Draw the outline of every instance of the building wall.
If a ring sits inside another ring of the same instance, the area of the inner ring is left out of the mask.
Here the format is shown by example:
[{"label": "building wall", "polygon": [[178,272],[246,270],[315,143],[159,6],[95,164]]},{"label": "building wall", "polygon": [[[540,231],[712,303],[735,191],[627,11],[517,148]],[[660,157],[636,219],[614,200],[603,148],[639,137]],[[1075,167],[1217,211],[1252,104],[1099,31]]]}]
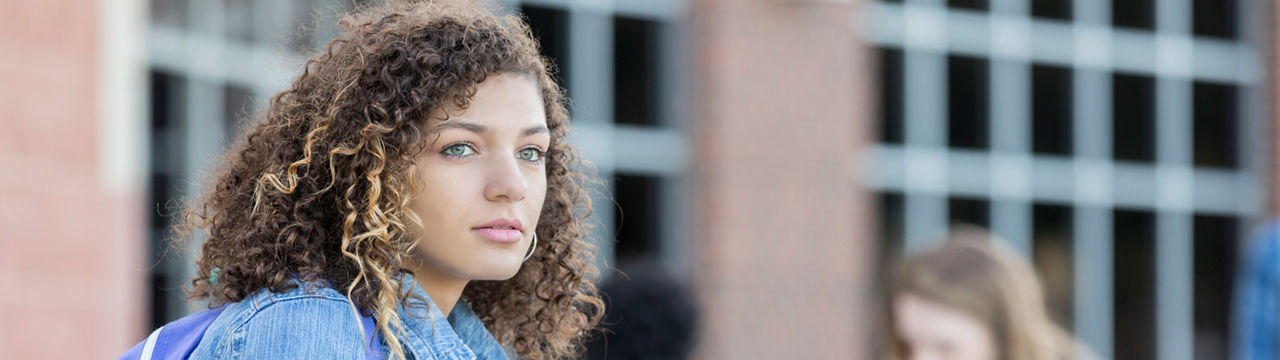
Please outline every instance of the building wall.
[{"label": "building wall", "polygon": [[69,0],[0,2],[0,12],[7,16],[0,24],[0,107],[5,129],[0,134],[0,231],[0,311],[5,319],[0,327],[0,354],[7,358],[108,358],[120,354],[143,336],[143,244],[141,240],[142,196],[140,185],[114,171],[106,146],[107,136],[117,124],[105,121],[102,90],[104,54],[99,3]]},{"label": "building wall", "polygon": [[1157,0],[1149,1],[883,0],[872,2],[867,15],[857,19],[857,33],[877,48],[881,62],[875,94],[881,110],[875,147],[868,153],[872,166],[862,170],[881,199],[883,262],[937,239],[954,223],[967,223],[987,227],[1029,258],[1041,273],[1053,317],[1105,358],[1215,359],[1229,356],[1231,282],[1236,265],[1237,247],[1268,206],[1267,162],[1271,139],[1265,133],[1266,43],[1256,35],[1266,19],[1258,16],[1266,1]]},{"label": "building wall", "polygon": [[692,171],[697,190],[689,205],[696,209],[689,229],[697,240],[693,282],[700,299],[704,323],[698,357],[706,359],[759,358],[848,359],[868,356],[866,337],[875,323],[865,309],[872,249],[867,195],[853,183],[854,154],[871,137],[867,95],[865,52],[848,30],[854,2],[757,0],[749,1],[704,0],[691,2],[694,74],[694,120],[691,125]]}]

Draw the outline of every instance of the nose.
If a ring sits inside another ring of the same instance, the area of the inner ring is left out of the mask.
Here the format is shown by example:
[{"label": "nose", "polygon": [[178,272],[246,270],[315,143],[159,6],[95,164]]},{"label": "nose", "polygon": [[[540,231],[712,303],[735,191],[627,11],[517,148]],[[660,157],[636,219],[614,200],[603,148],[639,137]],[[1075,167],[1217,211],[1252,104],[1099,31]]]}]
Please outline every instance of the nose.
[{"label": "nose", "polygon": [[492,201],[503,201],[518,202],[524,199],[528,191],[528,184],[522,173],[517,160],[512,156],[498,156],[491,163],[486,181],[485,194],[486,199]]}]

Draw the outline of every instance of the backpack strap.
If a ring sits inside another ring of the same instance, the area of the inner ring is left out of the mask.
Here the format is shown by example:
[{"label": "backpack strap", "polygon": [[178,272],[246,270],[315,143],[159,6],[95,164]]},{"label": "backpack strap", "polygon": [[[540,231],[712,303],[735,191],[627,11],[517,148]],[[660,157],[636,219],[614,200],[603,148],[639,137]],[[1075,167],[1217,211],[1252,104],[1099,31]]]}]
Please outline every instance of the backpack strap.
[{"label": "backpack strap", "polygon": [[361,320],[364,330],[364,339],[367,346],[365,354],[365,358],[370,360],[377,359],[383,359],[381,352],[381,337],[376,330],[376,325],[373,318],[369,316],[362,316]]},{"label": "backpack strap", "polygon": [[155,345],[159,337],[160,332],[164,329],[164,325],[152,332],[146,339],[143,344],[139,358],[142,359],[151,359],[153,356]]},{"label": "backpack strap", "polygon": [[140,359],[144,360],[157,359],[185,359],[193,352],[211,323],[221,314],[225,307],[218,307],[197,312],[169,323],[153,331],[145,341],[141,342],[122,355],[119,359]]}]

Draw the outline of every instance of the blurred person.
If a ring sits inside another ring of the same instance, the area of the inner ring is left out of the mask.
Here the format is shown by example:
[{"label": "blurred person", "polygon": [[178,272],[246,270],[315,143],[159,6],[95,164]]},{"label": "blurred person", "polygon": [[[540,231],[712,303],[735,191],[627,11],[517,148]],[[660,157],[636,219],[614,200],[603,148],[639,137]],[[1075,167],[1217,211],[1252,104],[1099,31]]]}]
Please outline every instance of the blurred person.
[{"label": "blurred person", "polygon": [[685,287],[663,271],[651,261],[637,260],[619,266],[620,273],[609,278],[601,285],[600,290],[607,303],[607,309],[601,324],[602,332],[588,340],[584,359],[597,360],[664,360],[687,359],[695,344],[698,319],[695,301]]},{"label": "blurred person", "polygon": [[1273,219],[1259,228],[1250,242],[1246,245],[1236,283],[1236,303],[1234,307],[1234,358],[1238,360],[1267,360],[1280,359],[1280,220]]},{"label": "blurred person", "polygon": [[[221,311],[207,328],[191,356],[195,358],[357,358],[372,352],[394,359],[505,358],[511,353],[527,360],[576,356],[584,335],[599,321],[603,305],[592,282],[595,273],[584,220],[592,208],[583,183],[594,179],[582,169],[576,148],[565,142],[569,125],[564,92],[553,80],[527,25],[515,16],[495,16],[489,8],[394,1],[384,7],[361,9],[342,18],[343,33],[322,53],[310,59],[290,87],[272,98],[263,120],[246,132],[223,160],[206,196],[189,208],[179,229],[189,236],[194,230],[207,234],[187,296]],[[361,340],[361,316],[373,319],[378,341]]]},{"label": "blurred person", "polygon": [[940,243],[908,256],[899,264],[891,278],[886,301],[888,322],[884,357],[894,360],[992,360],[996,359],[1027,360],[1089,359],[1094,357],[1051,320],[1046,310],[1041,288],[1033,269],[1020,255],[984,231],[976,228],[962,227],[954,231]]}]

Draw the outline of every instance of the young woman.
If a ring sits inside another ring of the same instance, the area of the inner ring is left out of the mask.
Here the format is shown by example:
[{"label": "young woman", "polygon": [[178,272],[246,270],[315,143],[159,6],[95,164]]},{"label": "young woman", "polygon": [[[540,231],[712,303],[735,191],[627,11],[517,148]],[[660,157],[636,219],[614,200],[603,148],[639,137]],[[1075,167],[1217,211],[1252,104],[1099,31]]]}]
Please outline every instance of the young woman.
[{"label": "young woman", "polygon": [[887,342],[884,350],[888,359],[983,360],[1008,359],[1031,360],[1086,359],[1094,358],[1084,347],[1076,345],[1069,335],[1051,321],[1046,311],[1040,287],[1033,269],[1016,253],[986,233],[976,229],[960,229],[940,244],[909,256],[900,264],[889,285]]},{"label": "young woman", "polygon": [[596,325],[604,308],[591,281],[594,274],[584,221],[591,209],[575,148],[564,141],[569,126],[563,90],[554,82],[527,26],[514,16],[496,16],[484,9],[415,3],[399,3],[361,11],[342,19],[343,33],[322,54],[310,59],[289,88],[273,97],[262,121],[246,132],[224,160],[205,197],[187,212],[184,230],[208,233],[188,297],[226,308],[207,330],[192,356],[196,358],[361,358],[367,349],[360,318],[366,315],[375,319],[381,353],[393,359],[505,358],[508,353],[528,359],[560,358],[575,355],[582,337]]}]

